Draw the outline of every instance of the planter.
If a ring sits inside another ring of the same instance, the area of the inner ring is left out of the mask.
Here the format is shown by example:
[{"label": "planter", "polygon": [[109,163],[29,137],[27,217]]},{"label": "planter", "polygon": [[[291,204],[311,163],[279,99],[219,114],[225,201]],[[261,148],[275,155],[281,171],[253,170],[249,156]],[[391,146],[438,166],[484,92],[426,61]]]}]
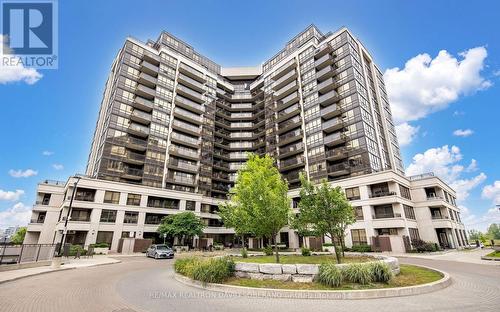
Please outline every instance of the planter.
[{"label": "planter", "polygon": [[61,267],[62,257],[54,257],[52,260],[50,269],[59,269]]},{"label": "planter", "polygon": [[94,248],[94,254],[100,254],[107,255],[109,251],[110,250],[106,247],[97,247],[99,248]]}]

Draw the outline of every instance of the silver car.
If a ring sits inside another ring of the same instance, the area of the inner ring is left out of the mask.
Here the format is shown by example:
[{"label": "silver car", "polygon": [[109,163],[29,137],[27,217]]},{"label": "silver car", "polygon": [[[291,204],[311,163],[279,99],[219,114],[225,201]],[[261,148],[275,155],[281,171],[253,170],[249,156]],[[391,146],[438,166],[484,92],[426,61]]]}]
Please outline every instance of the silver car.
[{"label": "silver car", "polygon": [[149,257],[153,257],[156,259],[170,259],[174,258],[174,252],[169,246],[161,244],[157,244],[155,245],[151,245],[146,252],[146,256]]}]

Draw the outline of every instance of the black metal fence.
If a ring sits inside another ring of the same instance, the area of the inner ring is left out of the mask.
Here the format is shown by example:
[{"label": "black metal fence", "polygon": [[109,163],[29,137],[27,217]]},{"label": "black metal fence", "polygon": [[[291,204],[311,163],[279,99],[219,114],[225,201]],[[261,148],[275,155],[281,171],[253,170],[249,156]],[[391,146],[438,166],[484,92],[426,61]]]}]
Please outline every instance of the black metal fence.
[{"label": "black metal fence", "polygon": [[57,251],[57,244],[34,244],[12,245],[5,244],[0,246],[0,265],[9,264],[17,264],[29,262],[34,262],[51,260]]}]

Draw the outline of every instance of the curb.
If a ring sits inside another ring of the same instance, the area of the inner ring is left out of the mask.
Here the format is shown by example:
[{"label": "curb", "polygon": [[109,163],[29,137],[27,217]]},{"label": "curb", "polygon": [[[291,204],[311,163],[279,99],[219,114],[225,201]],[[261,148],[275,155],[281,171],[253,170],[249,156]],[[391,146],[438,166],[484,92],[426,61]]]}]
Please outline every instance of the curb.
[{"label": "curb", "polygon": [[445,288],[452,284],[452,279],[448,273],[432,268],[424,266],[419,266],[421,267],[433,270],[443,274],[443,278],[437,281],[421,285],[403,287],[380,289],[352,290],[337,290],[333,291],[317,290],[298,290],[276,289],[257,288],[209,283],[202,283],[176,273],[174,273],[174,277],[177,281],[186,285],[201,289],[240,296],[276,298],[301,299],[328,299],[345,300],[368,299],[408,296],[418,295],[437,291]]},{"label": "curb", "polygon": [[481,258],[482,260],[495,261],[500,261],[500,258],[498,257],[492,257],[482,256]]},{"label": "curb", "polygon": [[64,268],[64,267],[58,269],[54,269],[49,271],[39,272],[23,276],[20,276],[13,278],[5,280],[0,280],[0,284],[1,284],[14,281],[25,278],[51,273],[69,270],[79,269],[84,268],[100,266],[115,264],[121,263],[123,261],[119,260],[116,260],[115,258],[116,262],[102,263],[79,267],[68,267]]}]

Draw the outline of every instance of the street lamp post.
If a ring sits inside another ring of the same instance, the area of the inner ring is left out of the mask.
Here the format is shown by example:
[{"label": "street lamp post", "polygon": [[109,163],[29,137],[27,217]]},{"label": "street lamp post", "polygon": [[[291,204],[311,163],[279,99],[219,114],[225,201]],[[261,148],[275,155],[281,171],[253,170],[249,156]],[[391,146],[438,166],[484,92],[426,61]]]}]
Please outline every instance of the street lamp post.
[{"label": "street lamp post", "polygon": [[58,255],[61,256],[62,248],[65,242],[67,233],[67,228],[68,222],[71,212],[72,206],[76,191],[78,183],[79,182],[81,178],[80,177],[76,177],[76,181],[74,182],[74,186],[71,197],[66,217],[62,236],[61,237],[60,245],[59,246]]}]

